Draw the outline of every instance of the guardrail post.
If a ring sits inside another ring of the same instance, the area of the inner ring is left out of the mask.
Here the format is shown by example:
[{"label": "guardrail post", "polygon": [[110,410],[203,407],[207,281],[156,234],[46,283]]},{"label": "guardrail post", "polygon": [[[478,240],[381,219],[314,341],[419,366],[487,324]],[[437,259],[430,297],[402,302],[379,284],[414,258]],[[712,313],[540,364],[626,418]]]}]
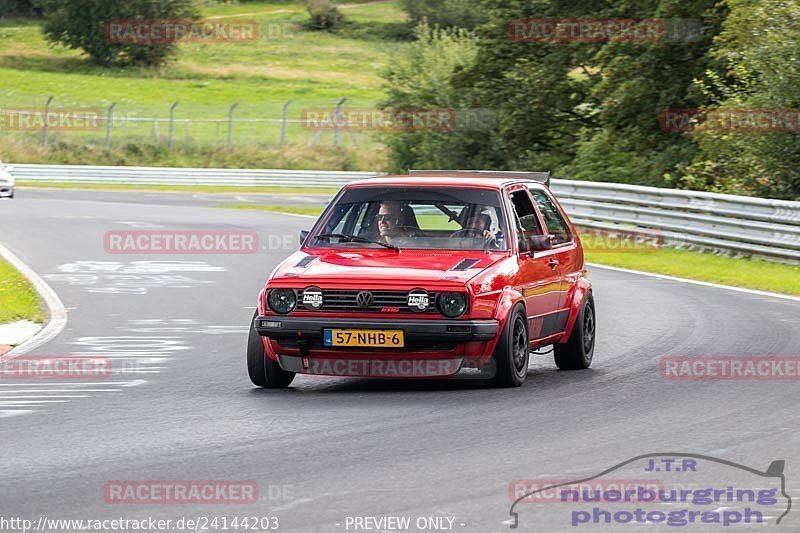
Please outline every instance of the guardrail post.
[{"label": "guardrail post", "polygon": [[106,153],[110,153],[111,133],[111,124],[113,116],[113,111],[116,105],[116,101],[109,106],[107,112],[106,125],[105,148]]},{"label": "guardrail post", "polygon": [[43,120],[43,124],[41,144],[45,146],[47,141],[48,127],[48,119],[51,102],[54,100],[54,96],[50,96],[47,101],[45,107]]},{"label": "guardrail post", "polygon": [[284,105],[282,109],[282,113],[280,139],[280,147],[284,146],[286,138],[287,128],[287,110],[289,106],[292,102],[291,98]]},{"label": "guardrail post", "polygon": [[233,137],[232,139],[233,133],[233,122],[234,112],[239,103],[237,100],[231,106],[229,110],[228,124],[227,147],[230,148],[232,147]]},{"label": "guardrail post", "polygon": [[174,111],[179,103],[178,100],[171,105],[169,112],[169,131],[168,144],[169,148],[173,148],[174,144]]}]

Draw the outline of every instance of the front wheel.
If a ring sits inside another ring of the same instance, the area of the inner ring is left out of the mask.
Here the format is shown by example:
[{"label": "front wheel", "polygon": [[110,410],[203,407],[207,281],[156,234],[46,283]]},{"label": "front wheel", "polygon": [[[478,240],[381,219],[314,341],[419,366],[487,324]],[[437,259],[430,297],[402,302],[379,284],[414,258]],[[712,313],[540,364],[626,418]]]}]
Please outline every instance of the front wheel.
[{"label": "front wheel", "polygon": [[593,297],[590,292],[582,303],[581,309],[567,343],[554,345],[554,357],[557,367],[562,370],[576,370],[587,369],[591,366],[594,351],[596,331],[596,317]]},{"label": "front wheel", "polygon": [[255,315],[251,321],[247,349],[247,360],[249,376],[253,384],[259,387],[272,389],[287,388],[292,382],[296,373],[286,371],[281,369],[277,362],[273,361],[266,353],[262,338],[258,333],[255,328],[254,322],[257,315]]},{"label": "front wheel", "polygon": [[525,308],[521,305],[517,305],[511,312],[503,330],[493,357],[495,377],[488,381],[489,385],[502,388],[518,387],[523,384],[527,376],[530,353],[530,349]]}]

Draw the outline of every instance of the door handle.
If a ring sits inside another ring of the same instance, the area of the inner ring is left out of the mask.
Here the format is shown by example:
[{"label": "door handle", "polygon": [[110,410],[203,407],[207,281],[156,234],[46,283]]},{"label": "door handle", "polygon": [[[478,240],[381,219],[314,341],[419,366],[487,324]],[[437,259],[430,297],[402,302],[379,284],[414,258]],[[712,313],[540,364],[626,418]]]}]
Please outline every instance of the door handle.
[{"label": "door handle", "polygon": [[556,269],[560,263],[559,262],[557,259],[553,258],[552,258],[548,261],[548,265],[549,265],[551,269]]}]

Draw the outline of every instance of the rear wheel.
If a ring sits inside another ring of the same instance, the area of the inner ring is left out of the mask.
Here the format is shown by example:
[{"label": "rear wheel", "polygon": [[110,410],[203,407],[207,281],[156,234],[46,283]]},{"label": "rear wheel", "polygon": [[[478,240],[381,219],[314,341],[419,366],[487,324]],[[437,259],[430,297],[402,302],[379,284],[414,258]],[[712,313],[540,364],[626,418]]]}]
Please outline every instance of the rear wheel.
[{"label": "rear wheel", "polygon": [[523,306],[519,305],[513,309],[506,323],[495,351],[493,358],[495,369],[495,377],[488,381],[489,385],[503,388],[518,387],[522,385],[526,379],[530,355],[529,341],[527,323],[527,317]]},{"label": "rear wheel", "polygon": [[559,369],[566,370],[577,370],[589,368],[592,363],[595,343],[596,327],[596,319],[594,301],[590,292],[584,300],[580,311],[568,341],[563,344],[554,344],[554,356],[555,362]]},{"label": "rear wheel", "polygon": [[247,359],[249,376],[253,384],[259,387],[276,389],[288,387],[292,382],[296,374],[284,370],[266,354],[262,338],[255,329],[254,322],[256,316],[255,314],[251,322],[247,348]]}]

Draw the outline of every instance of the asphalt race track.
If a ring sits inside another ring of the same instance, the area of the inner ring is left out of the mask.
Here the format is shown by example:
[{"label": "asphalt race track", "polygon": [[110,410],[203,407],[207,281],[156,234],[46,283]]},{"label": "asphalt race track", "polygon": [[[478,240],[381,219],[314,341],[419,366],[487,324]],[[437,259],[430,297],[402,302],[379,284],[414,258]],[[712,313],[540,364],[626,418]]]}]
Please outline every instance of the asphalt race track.
[{"label": "asphalt race track", "polygon": [[[559,372],[549,355],[534,358],[527,383],[520,389],[491,391],[468,381],[414,382],[298,377],[289,391],[254,390],[246,374],[245,348],[249,323],[260,287],[277,262],[297,248],[297,232],[312,225],[308,217],[211,208],[216,201],[243,201],[233,195],[21,190],[13,201],[0,201],[0,240],[51,285],[67,308],[70,317],[62,334],[27,356],[91,355],[112,358],[115,372],[104,380],[0,380],[0,498],[3,517],[83,519],[278,516],[281,532],[353,532],[347,517],[451,517],[452,530],[468,532],[509,531],[510,482],[537,478],[583,479],[643,453],[699,453],[764,470],[775,460],[785,460],[786,493],[795,498],[794,510],[775,529],[800,532],[800,391],[798,381],[678,381],[661,378],[658,361],[664,356],[800,356],[800,302],[592,268],[599,320],[594,368],[584,372]],[[256,230],[263,248],[255,255],[123,255],[106,253],[103,243],[106,231],[134,229]],[[112,480],[250,480],[259,484],[259,502],[248,505],[217,504],[147,505],[107,503],[103,487]],[[526,521],[520,513],[520,531],[632,531],[637,526],[572,526],[553,515]],[[283,202],[275,198],[247,194],[244,201]],[[716,530],[696,525],[693,531]]]}]

